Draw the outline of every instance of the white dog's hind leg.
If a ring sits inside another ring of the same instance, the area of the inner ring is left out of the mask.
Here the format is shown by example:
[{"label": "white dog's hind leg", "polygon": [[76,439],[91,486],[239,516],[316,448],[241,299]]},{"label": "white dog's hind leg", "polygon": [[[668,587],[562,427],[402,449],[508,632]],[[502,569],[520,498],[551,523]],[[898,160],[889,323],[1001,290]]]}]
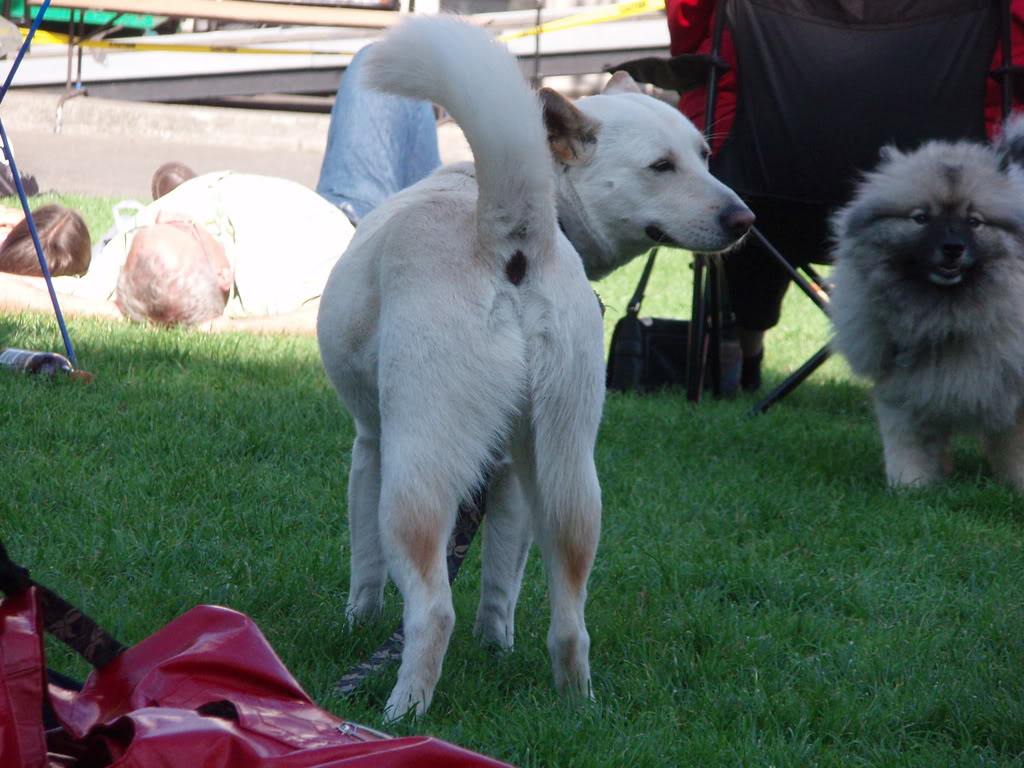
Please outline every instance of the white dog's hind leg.
[{"label": "white dog's hind leg", "polygon": [[929,430],[909,421],[899,409],[890,406],[875,398],[875,408],[879,423],[884,455],[887,480],[891,487],[922,486],[930,484],[941,478],[947,461],[948,435],[936,430]]},{"label": "white dog's hind leg", "polygon": [[[555,371],[541,388],[549,391],[534,399],[533,444],[525,446],[526,453],[534,453],[519,466],[532,468],[532,472],[524,472],[524,489],[534,517],[534,533],[546,568],[552,616],[546,643],[552,660],[555,687],[563,694],[593,698],[590,682],[589,653],[590,641],[584,617],[588,578],[595,558],[600,530],[601,500],[593,453],[602,400],[599,391],[589,398],[586,383],[571,391],[558,391],[563,373],[573,375],[580,371]],[[579,374],[577,384],[588,377]]]},{"label": "white dog's hind leg", "polygon": [[[385,706],[385,714],[390,719],[402,718],[409,710],[421,715],[429,706],[438,680],[455,619],[446,565],[446,544],[453,526],[456,498],[443,498],[425,483],[417,482],[415,477],[390,478],[385,474],[381,494],[381,533],[392,576],[403,597],[403,623],[405,642],[397,682]],[[402,470],[411,475],[407,464]]]},{"label": "white dog's hind leg", "polygon": [[352,622],[380,611],[387,577],[387,567],[381,547],[378,510],[380,493],[380,460],[378,435],[357,421],[357,436],[353,446],[348,488],[348,505],[351,571],[349,596],[345,613]]},{"label": "white dog's hind leg", "polygon": [[514,643],[514,615],[532,537],[532,523],[519,478],[512,464],[505,464],[498,471],[488,488],[484,524],[482,577],[481,594],[473,633],[484,642],[493,644],[504,650],[510,650]]},{"label": "white dog's hind leg", "polygon": [[542,482],[538,488],[541,513],[536,517],[537,539],[546,566],[551,607],[551,618],[547,643],[552,662],[556,688],[563,694],[593,698],[590,682],[589,654],[590,640],[584,617],[588,578],[596,553],[600,524],[600,492],[591,456],[567,456],[557,463],[561,465],[556,471],[565,487],[553,488]]}]

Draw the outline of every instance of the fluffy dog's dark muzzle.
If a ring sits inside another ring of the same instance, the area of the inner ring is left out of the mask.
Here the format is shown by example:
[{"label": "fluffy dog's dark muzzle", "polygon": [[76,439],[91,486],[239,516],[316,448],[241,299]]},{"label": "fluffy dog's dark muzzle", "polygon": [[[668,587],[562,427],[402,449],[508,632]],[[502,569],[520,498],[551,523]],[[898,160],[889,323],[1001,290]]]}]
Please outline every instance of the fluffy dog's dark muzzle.
[{"label": "fluffy dog's dark muzzle", "polygon": [[936,251],[933,261],[928,273],[928,278],[932,283],[942,286],[951,286],[959,284],[964,278],[966,273],[975,264],[975,260],[965,242],[957,237],[950,237],[943,242]]}]

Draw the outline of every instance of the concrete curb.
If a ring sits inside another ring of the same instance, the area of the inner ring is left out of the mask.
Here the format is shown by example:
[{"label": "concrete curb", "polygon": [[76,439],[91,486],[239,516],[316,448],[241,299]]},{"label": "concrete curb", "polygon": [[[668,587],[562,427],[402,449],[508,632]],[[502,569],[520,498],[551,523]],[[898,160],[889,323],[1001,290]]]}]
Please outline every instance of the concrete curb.
[{"label": "concrete curb", "polygon": [[[0,115],[15,150],[19,169],[36,176],[41,189],[80,194],[148,199],[152,172],[169,159],[184,163],[200,174],[225,169],[288,178],[315,189],[321,169],[329,124],[329,115],[296,112],[115,101],[79,95],[63,104],[61,134],[54,134],[59,95],[39,92],[11,91],[0,106]],[[454,123],[446,122],[437,127],[442,163],[472,158],[463,134]]]},{"label": "concrete curb", "polygon": [[[131,141],[154,141],[275,151],[324,153],[330,115],[283,111],[119,101],[80,96],[64,101],[61,118],[61,135],[69,137],[125,138]],[[51,135],[55,132],[59,96],[55,94],[12,90],[7,94],[0,108],[6,130]],[[438,141],[444,163],[473,159],[459,127],[449,121],[439,125]]]},{"label": "concrete curb", "polygon": [[[123,136],[131,140],[148,140],[230,147],[244,146],[250,149],[323,153],[329,121],[329,115],[279,111],[115,101],[84,96],[67,99],[62,106],[61,135],[108,138]],[[5,97],[0,110],[6,129],[54,134],[60,96],[55,94],[12,90]]]}]

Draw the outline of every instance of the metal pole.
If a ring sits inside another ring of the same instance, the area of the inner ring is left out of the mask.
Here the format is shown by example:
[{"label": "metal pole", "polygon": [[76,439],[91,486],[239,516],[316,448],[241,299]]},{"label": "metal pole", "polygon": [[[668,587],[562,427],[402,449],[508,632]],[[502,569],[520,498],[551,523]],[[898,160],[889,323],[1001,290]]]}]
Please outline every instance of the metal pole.
[{"label": "metal pole", "polygon": [[[540,71],[540,54],[541,32],[538,32],[535,36],[535,45],[533,74],[531,80],[532,86],[536,89],[540,88],[542,79]],[[537,0],[536,5],[535,27],[540,28],[542,21],[542,10],[545,5],[545,0]]]},{"label": "metal pole", "polygon": [[[76,366],[77,362],[67,328],[52,283],[52,278],[42,248],[14,156],[1,119],[0,122],[0,139],[2,150],[11,172],[12,178],[16,188],[47,286],[68,357],[72,364]],[[0,91],[0,103],[6,95],[18,68],[25,55],[49,5],[51,0],[44,0],[41,5]]]},{"label": "metal pole", "polygon": [[752,416],[765,413],[769,408],[793,390],[806,379],[831,356],[829,345],[826,344],[799,368],[769,393],[753,407],[748,415]]},{"label": "metal pole", "polygon": [[2,120],[0,120],[0,139],[3,145],[3,152],[7,160],[26,219],[31,236],[47,286],[68,357],[73,366],[77,366],[77,362],[73,348],[52,282],[52,278],[47,264],[23,186]]},{"label": "metal pole", "polygon": [[[707,361],[706,316],[703,277],[706,255],[694,254],[694,281],[687,372],[687,396],[690,401],[700,403]],[[721,319],[720,266],[713,262],[707,262],[708,279],[711,290],[710,311],[714,318],[711,324],[712,332],[712,364],[718,367]],[[718,68],[713,63],[709,71],[705,114],[705,136],[710,140],[714,119],[714,113],[717,97]],[[719,56],[723,34],[726,0],[716,3],[711,53],[715,58]],[[712,392],[717,395],[721,392],[720,370],[712,375]]]},{"label": "metal pole", "polygon": [[[50,3],[50,0],[44,0],[26,36],[4,83],[0,92],[0,101],[2,101],[8,91],[15,74],[20,65],[22,60],[30,45],[32,39],[41,24],[44,15]],[[25,7],[27,12],[28,4],[26,3]]]},{"label": "metal pole", "polygon": [[687,362],[687,400],[698,404],[702,396],[706,338],[705,314],[703,310],[703,275],[706,256],[702,254],[694,254],[692,303],[694,308],[691,318]]},{"label": "metal pole", "polygon": [[808,280],[772,245],[756,227],[751,227],[751,233],[779,264],[804,293],[824,311],[828,312],[829,299],[827,294],[821,286]]},{"label": "metal pole", "polygon": [[1000,80],[1002,91],[1002,116],[1004,121],[1009,116],[1012,109],[1012,89],[1014,74],[1012,70],[1013,63],[1012,56],[1012,21],[1010,5],[1010,0],[1000,0],[1001,6],[1001,33],[1002,63],[1003,74]]},{"label": "metal pole", "polygon": [[707,286],[710,295],[709,326],[709,346],[706,356],[706,368],[710,367],[710,378],[712,394],[717,397],[722,394],[721,357],[722,322],[721,299],[721,262],[715,257],[710,257]]}]

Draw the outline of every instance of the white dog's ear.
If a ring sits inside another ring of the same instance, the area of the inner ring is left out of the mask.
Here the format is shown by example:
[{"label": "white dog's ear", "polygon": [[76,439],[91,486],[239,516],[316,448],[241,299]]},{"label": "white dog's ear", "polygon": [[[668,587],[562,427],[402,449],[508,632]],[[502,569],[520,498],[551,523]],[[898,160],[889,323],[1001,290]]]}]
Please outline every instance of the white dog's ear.
[{"label": "white dog's ear", "polygon": [[543,108],[543,116],[548,135],[548,141],[553,154],[559,162],[567,165],[582,164],[588,161],[596,143],[600,122],[586,115],[561,94],[549,88],[542,88],[539,93]]},{"label": "white dog's ear", "polygon": [[601,94],[632,93],[643,93],[642,89],[639,87],[630,74],[622,70],[615,72],[605,85]]}]

